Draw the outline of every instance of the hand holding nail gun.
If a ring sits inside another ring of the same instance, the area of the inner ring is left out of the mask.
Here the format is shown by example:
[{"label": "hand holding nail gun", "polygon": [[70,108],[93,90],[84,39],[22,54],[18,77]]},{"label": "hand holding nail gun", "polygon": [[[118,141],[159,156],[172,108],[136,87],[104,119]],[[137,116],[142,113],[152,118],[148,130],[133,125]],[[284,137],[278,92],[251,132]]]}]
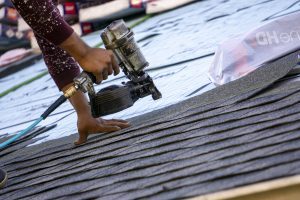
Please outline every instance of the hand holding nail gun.
[{"label": "hand holding nail gun", "polygon": [[[85,54],[84,59],[80,59],[80,56],[77,56],[77,60],[84,70],[81,74],[74,79],[74,84],[64,89],[64,93],[65,97],[69,98],[75,109],[79,110],[78,113],[82,110],[91,109],[89,114],[78,115],[78,121],[79,139],[76,144],[81,144],[85,142],[89,133],[100,132],[108,132],[115,131],[119,128],[129,127],[126,121],[118,120],[106,120],[99,118],[105,115],[115,113],[130,107],[140,98],[151,95],[154,100],[161,98],[161,94],[154,84],[152,79],[144,70],[148,64],[135,41],[133,32],[126,26],[123,20],[119,20],[114,22],[104,30],[101,36],[107,50],[99,49],[93,49],[89,52]],[[95,83],[99,83],[113,73],[115,75],[119,73],[119,66],[129,81],[120,85],[113,85],[96,92],[93,85]],[[76,91],[81,91],[88,94],[90,101],[90,105],[86,105],[85,97]],[[74,57],[76,58],[76,52],[71,52]],[[90,118],[91,114],[95,119]],[[78,55],[83,54],[80,51]],[[77,49],[80,49],[77,44]]]},{"label": "hand holding nail gun", "polygon": [[[108,54],[107,58],[101,60],[109,64],[111,60],[111,65],[98,71],[92,73],[86,71],[92,71],[86,66],[92,66],[88,64],[85,65],[85,71],[80,74],[79,76],[74,79],[74,85],[65,92],[65,96],[71,97],[75,91],[79,90],[86,93],[87,92],[89,96],[92,114],[94,118],[118,112],[132,106],[138,99],[151,95],[154,100],[161,98],[161,94],[154,84],[152,79],[144,70],[148,65],[148,64],[134,39],[134,34],[125,24],[123,20],[119,20],[114,22],[104,30],[101,36],[106,48],[112,51],[112,54]],[[107,78],[107,76],[113,73],[117,74],[119,67],[120,66],[126,76],[130,81],[126,82],[121,85],[114,85],[103,89],[96,93],[92,83],[99,83]],[[91,64],[97,64],[96,62]]]}]

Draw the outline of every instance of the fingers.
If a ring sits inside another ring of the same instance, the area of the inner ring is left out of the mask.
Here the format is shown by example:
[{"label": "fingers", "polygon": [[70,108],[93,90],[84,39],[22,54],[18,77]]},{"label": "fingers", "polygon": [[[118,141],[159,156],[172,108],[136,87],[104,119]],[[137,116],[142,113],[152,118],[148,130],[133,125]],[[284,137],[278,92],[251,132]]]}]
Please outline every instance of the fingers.
[{"label": "fingers", "polygon": [[76,145],[80,145],[86,143],[87,139],[89,134],[104,133],[106,132],[107,133],[113,132],[121,130],[121,127],[115,125],[105,124],[99,124],[96,129],[94,127],[94,130],[89,133],[88,134],[87,130],[79,130],[79,136],[78,140],[73,143]]},{"label": "fingers", "polygon": [[108,75],[112,75],[113,74],[113,70],[112,65],[111,63],[108,69]]},{"label": "fingers", "polygon": [[105,123],[107,125],[113,126],[117,126],[121,128],[122,129],[130,127],[130,125],[127,121],[121,120],[106,120]]},{"label": "fingers", "polygon": [[80,145],[83,144],[87,141],[88,133],[85,131],[80,131],[79,129],[79,139],[73,143],[76,145]]},{"label": "fingers", "polygon": [[93,72],[96,78],[96,84],[100,84],[102,81],[107,79],[110,74],[111,76],[114,72],[114,75],[117,75],[120,71],[120,70],[114,55],[112,51],[108,50],[102,51],[104,50],[97,49],[98,54],[100,54],[101,52],[102,58],[101,56],[99,57],[96,56],[95,61],[97,62],[92,62],[88,63],[91,65],[93,63],[91,70],[86,70],[92,72]]},{"label": "fingers", "polygon": [[111,59],[110,59],[105,62],[105,65],[99,73],[99,75],[95,77],[97,77],[97,84],[99,84],[104,80],[108,79],[108,76],[112,74],[115,70],[113,68],[114,63],[116,63],[114,59],[113,60],[113,56],[110,52],[109,55]]},{"label": "fingers", "polygon": [[119,122],[126,123],[130,123],[128,121],[120,119],[111,119],[106,121],[110,121]]},{"label": "fingers", "polygon": [[117,63],[116,59],[113,53],[110,51],[111,53],[111,58],[112,66],[114,73],[114,75],[116,75],[120,73],[120,69],[118,64]]},{"label": "fingers", "polygon": [[98,131],[96,132],[106,132],[108,133],[117,131],[121,130],[121,128],[117,126],[113,125],[110,125],[102,124],[98,126]]},{"label": "fingers", "polygon": [[117,126],[121,128],[122,129],[124,129],[130,127],[130,124],[128,123],[114,122],[107,122],[106,124],[108,125]]},{"label": "fingers", "polygon": [[96,84],[100,84],[103,80],[103,76],[102,73],[96,73],[98,74],[94,74],[96,78]]},{"label": "fingers", "polygon": [[102,74],[103,80],[106,80],[108,77],[108,71],[107,70],[103,70]]}]

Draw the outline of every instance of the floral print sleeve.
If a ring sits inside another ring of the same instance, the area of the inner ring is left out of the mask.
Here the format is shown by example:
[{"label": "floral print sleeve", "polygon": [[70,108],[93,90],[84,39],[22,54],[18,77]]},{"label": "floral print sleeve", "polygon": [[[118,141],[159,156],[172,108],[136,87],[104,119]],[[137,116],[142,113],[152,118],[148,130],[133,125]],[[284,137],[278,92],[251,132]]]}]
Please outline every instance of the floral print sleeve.
[{"label": "floral print sleeve", "polygon": [[33,30],[41,50],[43,54],[44,60],[48,68],[48,70],[54,81],[60,90],[65,86],[70,83],[72,83],[74,78],[80,73],[80,69],[76,61],[65,51],[58,46],[56,46],[60,44],[68,38],[73,32],[72,28],[66,23],[60,14],[58,9],[56,8],[57,0],[12,0],[15,6],[19,13],[30,26]]}]

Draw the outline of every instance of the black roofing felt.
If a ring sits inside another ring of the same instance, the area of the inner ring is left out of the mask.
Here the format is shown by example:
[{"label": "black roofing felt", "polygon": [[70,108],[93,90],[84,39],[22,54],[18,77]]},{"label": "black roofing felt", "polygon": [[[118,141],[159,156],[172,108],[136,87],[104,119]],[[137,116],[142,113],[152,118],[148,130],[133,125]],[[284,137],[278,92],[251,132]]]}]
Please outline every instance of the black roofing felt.
[{"label": "black roofing felt", "polygon": [[282,177],[300,174],[300,81],[277,81],[283,77],[297,64],[299,51],[285,57],[264,66],[244,78],[217,88],[211,91],[173,106],[138,117],[131,119],[133,127],[119,132],[92,137],[87,144],[76,148],[71,144],[77,135],[70,136],[31,147],[21,148],[30,142],[32,138],[25,138],[22,142],[2,151],[0,162],[3,167],[8,171],[10,179],[6,188],[0,190],[0,199],[135,199],[139,198],[154,199],[172,199],[190,197]]}]

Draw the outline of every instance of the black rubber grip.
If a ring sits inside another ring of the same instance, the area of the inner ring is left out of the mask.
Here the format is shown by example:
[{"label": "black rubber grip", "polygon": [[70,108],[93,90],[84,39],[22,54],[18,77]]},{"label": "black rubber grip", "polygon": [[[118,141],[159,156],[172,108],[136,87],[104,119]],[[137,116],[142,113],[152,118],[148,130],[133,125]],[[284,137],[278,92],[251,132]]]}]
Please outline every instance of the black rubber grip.
[{"label": "black rubber grip", "polygon": [[61,95],[46,111],[40,116],[44,119],[45,119],[57,108],[67,100],[67,98],[63,95]]},{"label": "black rubber grip", "polygon": [[96,77],[90,72],[83,71],[85,72],[83,73],[86,73],[91,79],[93,83],[96,83]]}]

